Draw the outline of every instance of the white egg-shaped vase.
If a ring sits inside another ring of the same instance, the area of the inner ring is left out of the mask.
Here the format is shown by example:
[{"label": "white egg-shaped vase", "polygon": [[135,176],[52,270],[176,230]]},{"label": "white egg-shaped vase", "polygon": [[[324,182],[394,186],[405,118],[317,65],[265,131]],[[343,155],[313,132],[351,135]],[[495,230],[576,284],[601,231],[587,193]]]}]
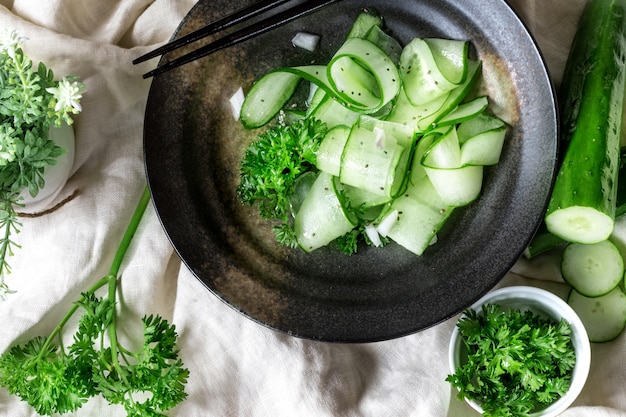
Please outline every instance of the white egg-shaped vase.
[{"label": "white egg-shaped vase", "polygon": [[17,211],[27,213],[36,213],[46,210],[60,193],[69,178],[75,158],[75,137],[73,127],[64,123],[64,124],[58,127],[51,127],[49,133],[49,139],[53,140],[58,146],[66,150],[64,154],[58,157],[55,165],[46,166],[43,174],[45,186],[39,190],[38,194],[33,198],[26,188],[19,195],[24,198],[19,202],[25,207],[19,207]]}]

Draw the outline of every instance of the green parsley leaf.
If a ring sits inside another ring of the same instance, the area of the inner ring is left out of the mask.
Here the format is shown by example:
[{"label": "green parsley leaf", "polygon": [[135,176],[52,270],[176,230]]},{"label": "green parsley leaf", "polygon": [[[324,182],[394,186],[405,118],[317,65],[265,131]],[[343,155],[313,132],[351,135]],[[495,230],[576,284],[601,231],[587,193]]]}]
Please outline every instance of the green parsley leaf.
[{"label": "green parsley leaf", "polygon": [[295,248],[299,246],[297,241],[296,234],[291,224],[282,223],[272,228],[275,235],[277,242],[284,246]]},{"label": "green parsley leaf", "polygon": [[288,224],[292,215],[290,199],[295,181],[303,174],[315,169],[316,152],[327,130],[326,125],[316,119],[310,118],[299,120],[289,125],[277,125],[260,135],[258,139],[250,144],[246,151],[241,164],[241,180],[237,190],[238,196],[243,203],[252,205],[257,204],[263,218],[279,220],[283,223]]},{"label": "green parsley leaf", "polygon": [[362,231],[357,228],[347,233],[341,237],[337,238],[335,242],[339,250],[343,253],[347,255],[351,255],[357,252],[358,246],[359,237]]}]

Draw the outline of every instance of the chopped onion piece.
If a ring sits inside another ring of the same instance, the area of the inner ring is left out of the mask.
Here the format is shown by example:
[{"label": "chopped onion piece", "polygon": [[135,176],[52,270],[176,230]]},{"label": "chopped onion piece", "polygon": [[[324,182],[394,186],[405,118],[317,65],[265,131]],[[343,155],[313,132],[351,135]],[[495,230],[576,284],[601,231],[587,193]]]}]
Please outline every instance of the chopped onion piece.
[{"label": "chopped onion piece", "polygon": [[314,83],[310,83],[309,95],[308,96],[306,102],[306,106],[308,107],[310,106],[314,96],[319,87],[318,86],[318,85]]},{"label": "chopped onion piece", "polygon": [[374,246],[378,247],[382,246],[382,242],[381,240],[378,232],[373,224],[367,224],[365,227],[365,232],[368,237],[370,240],[374,245]]},{"label": "chopped onion piece", "polygon": [[379,234],[386,237],[389,233],[394,224],[398,221],[398,210],[394,210],[388,214],[378,225],[376,229]]},{"label": "chopped onion piece", "polygon": [[242,87],[238,87],[240,88],[231,96],[230,101],[231,108],[234,119],[239,121],[241,109],[245,98]]},{"label": "chopped onion piece", "polygon": [[384,141],[386,136],[385,131],[381,128],[377,126],[373,128],[373,132],[375,133],[375,142],[378,149],[383,149],[384,145]]},{"label": "chopped onion piece", "polygon": [[299,47],[308,51],[314,52],[319,42],[320,37],[317,35],[304,32],[298,32],[292,40],[292,44],[296,47]]}]

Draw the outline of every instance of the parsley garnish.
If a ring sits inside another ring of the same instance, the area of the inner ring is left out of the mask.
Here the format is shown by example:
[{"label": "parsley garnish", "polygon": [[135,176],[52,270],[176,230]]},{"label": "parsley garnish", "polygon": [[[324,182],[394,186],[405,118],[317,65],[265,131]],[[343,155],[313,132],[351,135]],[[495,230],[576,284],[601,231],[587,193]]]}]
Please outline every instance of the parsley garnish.
[{"label": "parsley garnish", "polygon": [[516,417],[527,416],[536,410],[547,406],[566,393],[570,385],[572,371],[576,360],[573,346],[570,338],[571,330],[569,323],[562,319],[558,323],[530,312],[513,309],[504,311],[498,304],[485,304],[481,313],[471,309],[465,311],[457,326],[468,353],[466,362],[445,379],[459,390],[458,399],[468,398],[480,404],[484,411],[483,415],[490,417]]},{"label": "parsley garnish", "polygon": [[[80,408],[91,396],[102,395],[110,404],[122,404],[129,417],[163,416],[162,412],[172,408],[187,397],[184,389],[189,373],[178,356],[176,327],[159,316],[143,316],[143,341],[136,351],[121,345],[117,332],[117,322],[120,317],[116,308],[118,276],[120,266],[149,201],[151,196],[146,188],[117,251],[108,275],[101,279],[80,297],[48,337],[36,337],[21,345],[15,345],[0,357],[0,382],[11,394],[19,396],[42,415],[71,412]],[[64,335],[64,328],[78,310],[84,311],[70,345]],[[96,295],[97,290],[106,288],[106,295],[102,297]]]},{"label": "parsley garnish", "polygon": [[291,198],[296,180],[305,173],[315,171],[316,153],[327,130],[326,124],[314,118],[299,119],[290,125],[279,124],[260,135],[258,139],[251,143],[247,149],[241,164],[241,180],[237,190],[238,197],[244,203],[258,206],[261,217],[267,219],[276,219],[281,223],[273,228],[279,243],[296,248],[295,235],[291,229],[293,216]]}]

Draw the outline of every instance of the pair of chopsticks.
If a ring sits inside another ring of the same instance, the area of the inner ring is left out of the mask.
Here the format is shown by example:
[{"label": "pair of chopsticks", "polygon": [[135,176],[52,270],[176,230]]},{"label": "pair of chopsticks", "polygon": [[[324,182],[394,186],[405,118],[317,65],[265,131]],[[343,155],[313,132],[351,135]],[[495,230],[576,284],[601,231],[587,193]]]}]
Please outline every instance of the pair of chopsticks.
[{"label": "pair of chopsticks", "polygon": [[[259,21],[225,36],[182,56],[166,63],[143,75],[144,78],[149,78],[168,71],[223,49],[255,37],[303,16],[307,15],[325,6],[342,0],[308,0],[298,4],[293,7]],[[279,6],[292,0],[261,0],[251,5],[188,34],[174,40],[152,51],[133,60],[133,64],[137,64],[179,48],[231,27]]]}]

